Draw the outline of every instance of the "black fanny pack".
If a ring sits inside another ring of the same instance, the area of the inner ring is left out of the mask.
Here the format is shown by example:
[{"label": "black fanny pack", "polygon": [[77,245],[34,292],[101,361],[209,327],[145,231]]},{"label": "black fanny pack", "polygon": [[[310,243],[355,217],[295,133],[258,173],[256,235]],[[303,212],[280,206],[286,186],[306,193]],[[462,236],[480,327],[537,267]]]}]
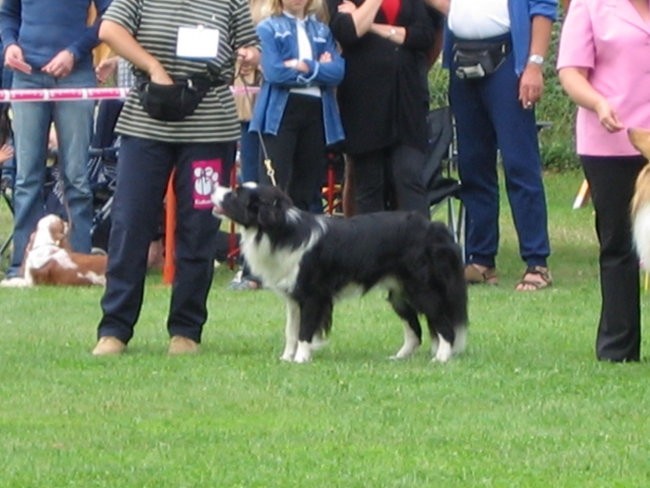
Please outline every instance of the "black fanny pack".
[{"label": "black fanny pack", "polygon": [[501,41],[471,41],[457,40],[453,45],[453,64],[455,68],[455,73],[458,78],[465,79],[469,79],[482,78],[496,71],[505,60],[511,49],[511,43],[509,39]]},{"label": "black fanny pack", "polygon": [[136,86],[141,104],[148,115],[155,119],[165,121],[181,121],[194,112],[212,85],[208,80],[196,79],[176,80],[172,85],[161,85],[146,79],[139,79]]}]

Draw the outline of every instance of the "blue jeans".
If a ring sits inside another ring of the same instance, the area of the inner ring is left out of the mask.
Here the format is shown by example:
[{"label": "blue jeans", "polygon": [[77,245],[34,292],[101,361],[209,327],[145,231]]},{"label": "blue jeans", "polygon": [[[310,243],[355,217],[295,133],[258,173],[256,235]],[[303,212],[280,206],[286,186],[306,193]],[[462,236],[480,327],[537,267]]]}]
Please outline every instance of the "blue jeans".
[{"label": "blue jeans", "polygon": [[[75,251],[87,253],[91,248],[91,228],[93,215],[92,194],[87,176],[88,150],[92,133],[94,102],[89,100],[61,102],[17,102],[12,104],[14,137],[17,167],[14,195],[14,248],[9,275],[16,274],[22,262],[25,248],[30,236],[44,212],[43,189],[46,177],[47,146],[50,124],[54,122],[58,138],[58,161],[64,188],[64,202],[67,207],[71,224],[70,243]],[[84,70],[59,79],[39,72],[28,75],[18,72],[13,73],[13,89],[24,89],[90,87],[97,86],[93,70]]]},{"label": "blue jeans", "polygon": [[542,177],[542,165],[537,136],[537,129],[534,111],[523,109],[518,99],[519,79],[514,70],[514,56],[512,51],[498,70],[485,78],[464,80],[454,76],[455,66],[451,69],[449,94],[451,107],[456,123],[459,173],[462,184],[461,197],[466,209],[466,224],[465,247],[466,261],[490,267],[494,266],[499,244],[499,192],[497,166],[497,150],[501,151],[506,189],[519,242],[519,252],[522,259],[529,266],[546,266],[550,250],[547,222],[546,200]]},{"label": "blue jeans", "polygon": [[258,182],[259,178],[258,174],[261,164],[262,157],[258,132],[249,132],[249,121],[241,121],[241,127],[240,154],[240,179],[241,183],[248,182]]}]

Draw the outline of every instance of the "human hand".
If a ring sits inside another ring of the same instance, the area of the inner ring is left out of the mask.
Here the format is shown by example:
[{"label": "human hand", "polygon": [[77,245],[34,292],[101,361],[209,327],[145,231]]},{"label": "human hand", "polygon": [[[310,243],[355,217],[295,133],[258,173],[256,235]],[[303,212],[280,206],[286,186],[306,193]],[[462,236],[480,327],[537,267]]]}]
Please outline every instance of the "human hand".
[{"label": "human hand", "polygon": [[242,47],[237,50],[237,57],[240,63],[240,70],[242,74],[248,74],[252,72],[256,69],[259,64],[260,58],[260,53],[258,49],[254,47]]},{"label": "human hand", "polygon": [[8,67],[13,70],[19,71],[26,74],[31,74],[32,70],[31,66],[27,63],[24,60],[22,49],[18,44],[11,44],[5,51],[5,57],[4,64]]},{"label": "human hand", "polygon": [[338,5],[337,10],[339,13],[343,13],[352,14],[357,8],[355,4],[352,1],[348,0],[343,0],[343,2],[342,2]]},{"label": "human hand", "polygon": [[7,144],[5,144],[0,147],[0,165],[9,160],[14,156],[14,149],[11,145]]},{"label": "human hand", "polygon": [[293,69],[303,73],[307,73],[309,70],[309,68],[307,64],[301,60],[294,58],[293,59],[289,59],[284,61],[283,64],[285,67]]},{"label": "human hand", "polygon": [[154,83],[162,85],[172,85],[174,82],[170,75],[166,71],[161,64],[157,63],[151,70],[150,68],[149,74],[150,80]]},{"label": "human hand", "polygon": [[604,98],[598,102],[595,107],[595,111],[602,126],[610,133],[617,132],[625,128],[614,111],[611,107],[608,101]]},{"label": "human hand", "polygon": [[44,67],[40,70],[56,78],[61,78],[70,74],[74,66],[74,55],[69,50],[65,49],[55,55]]},{"label": "human hand", "polygon": [[535,103],[537,103],[541,98],[544,86],[542,67],[534,63],[528,63],[522,74],[519,85],[519,94],[518,98],[524,109],[532,109]]},{"label": "human hand", "polygon": [[321,63],[327,63],[332,61],[332,57],[331,53],[326,51],[327,52],[322,53],[318,61]]},{"label": "human hand", "polygon": [[112,76],[116,71],[118,64],[118,57],[112,57],[101,61],[95,68],[95,72],[97,80],[100,84],[105,83],[111,75]]}]

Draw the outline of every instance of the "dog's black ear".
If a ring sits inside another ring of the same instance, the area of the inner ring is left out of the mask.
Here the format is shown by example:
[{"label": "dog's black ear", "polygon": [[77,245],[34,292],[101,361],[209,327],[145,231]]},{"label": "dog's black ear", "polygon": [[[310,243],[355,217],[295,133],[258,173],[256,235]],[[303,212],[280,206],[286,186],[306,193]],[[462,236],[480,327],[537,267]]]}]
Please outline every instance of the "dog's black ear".
[{"label": "dog's black ear", "polygon": [[285,223],[287,212],[293,205],[292,200],[285,193],[274,187],[265,198],[260,199],[258,213],[258,223],[263,227],[270,227]]},{"label": "dog's black ear", "polygon": [[275,194],[275,199],[273,203],[276,207],[281,209],[286,212],[288,210],[293,206],[293,202],[289,196],[283,192],[278,191],[276,195]]}]

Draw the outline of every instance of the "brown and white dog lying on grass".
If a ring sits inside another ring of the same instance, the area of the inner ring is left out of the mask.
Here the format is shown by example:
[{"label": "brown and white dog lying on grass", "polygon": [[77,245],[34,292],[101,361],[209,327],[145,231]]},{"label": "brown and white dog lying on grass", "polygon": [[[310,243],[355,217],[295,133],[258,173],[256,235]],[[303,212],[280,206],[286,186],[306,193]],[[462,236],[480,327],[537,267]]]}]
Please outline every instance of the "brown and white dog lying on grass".
[{"label": "brown and white dog lying on grass", "polygon": [[32,234],[29,242],[26,248],[22,268],[22,277],[3,281],[3,286],[18,287],[27,287],[37,285],[105,285],[105,276],[107,264],[107,256],[98,254],[86,254],[73,252],[67,238],[68,224],[53,213],[44,217],[38,222],[36,230]]},{"label": "brown and white dog lying on grass", "polygon": [[[633,226],[633,236],[636,249],[639,256],[642,268],[650,271],[650,163],[642,169],[637,178],[631,206],[631,214]],[[628,129],[628,136],[633,146],[640,151],[645,158],[650,160],[650,129],[643,129],[635,128],[633,129]]]}]

